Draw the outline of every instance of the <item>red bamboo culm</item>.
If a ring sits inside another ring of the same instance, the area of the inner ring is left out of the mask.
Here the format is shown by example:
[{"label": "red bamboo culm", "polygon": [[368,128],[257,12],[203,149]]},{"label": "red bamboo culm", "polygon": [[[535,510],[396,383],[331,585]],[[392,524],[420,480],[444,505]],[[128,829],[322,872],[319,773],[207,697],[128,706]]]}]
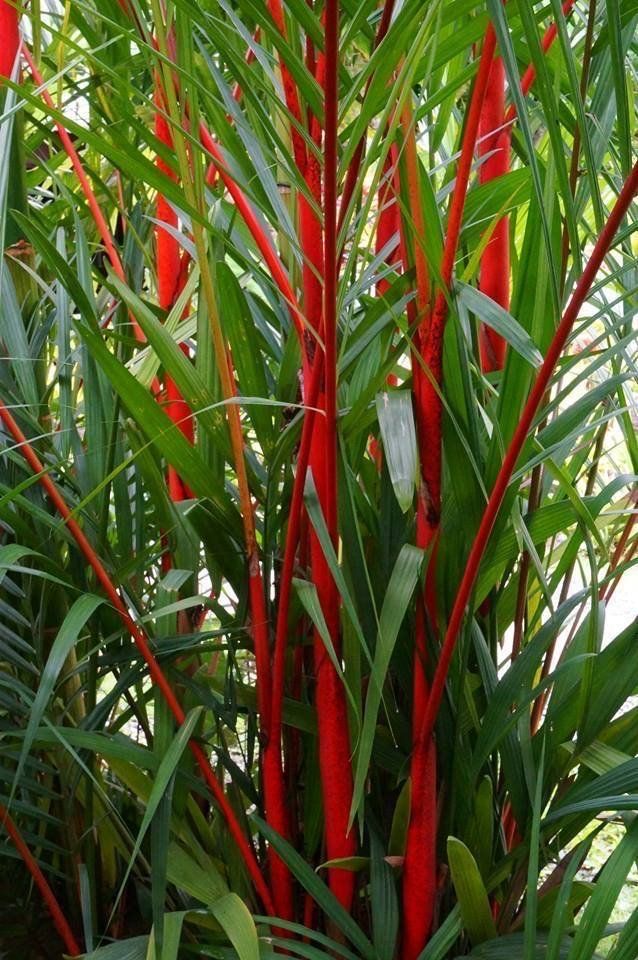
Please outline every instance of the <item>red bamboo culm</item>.
[{"label": "red bamboo culm", "polygon": [[[165,311],[169,311],[174,305],[182,291],[187,274],[184,265],[188,254],[182,254],[178,240],[167,228],[177,229],[178,219],[173,209],[161,192],[156,199],[156,218],[159,222],[156,228],[157,283],[159,305]],[[166,401],[165,410],[172,422],[176,424],[189,442],[194,443],[194,422],[191,410],[170,375],[166,374],[164,378]],[[180,501],[191,497],[191,492],[173,466],[169,465],[167,470],[169,494],[173,501]],[[172,148],[172,141],[168,124],[162,113],[158,111],[155,115],[155,134],[162,143]],[[162,158],[158,157],[156,161],[159,171],[174,180],[178,179]],[[182,343],[181,350],[188,356],[188,348]]]},{"label": "red bamboo culm", "polygon": [[[479,177],[481,184],[487,184],[508,172],[510,164],[511,138],[510,128],[505,125],[505,73],[502,58],[495,57],[490,71],[478,132],[479,140],[478,149],[479,157],[486,157],[480,168]],[[479,289],[505,310],[509,310],[510,286],[509,218],[505,215],[496,224],[481,258],[479,281]],[[503,369],[507,341],[489,327],[482,325],[479,336],[481,366],[484,372]]]},{"label": "red bamboo culm", "polygon": [[[324,175],[322,205],[324,213],[323,274],[324,280],[323,295],[324,387],[318,403],[324,414],[315,419],[311,465],[319,499],[333,546],[336,552],[338,536],[337,495],[337,290],[338,272],[337,239],[338,96],[339,42],[339,0],[328,0],[325,9],[325,55],[318,59],[317,72],[324,81]],[[319,632],[315,631],[314,643],[315,695],[319,735],[319,761],[323,801],[326,853],[329,860],[351,857],[356,851],[354,832],[347,829],[353,789],[346,701],[342,683],[328,655]],[[340,637],[339,595],[317,536],[311,533],[312,573],[334,650],[340,655]],[[330,888],[345,909],[350,910],[354,895],[355,877],[352,871],[329,869]]]},{"label": "red bamboo culm", "polygon": [[19,38],[19,14],[16,4],[5,0],[0,0],[0,77],[9,78],[12,74],[17,57],[20,43]]},{"label": "red bamboo culm", "polygon": [[[491,24],[485,35],[478,71],[470,101],[446,231],[441,268],[443,287],[436,293],[433,309],[420,319],[418,346],[426,371],[421,368],[419,360],[415,361],[414,389],[422,476],[417,522],[417,546],[432,550],[427,575],[431,587],[425,591],[431,623],[437,622],[432,600],[435,582],[436,539],[440,517],[442,437],[441,433],[442,407],[439,392],[442,379],[443,336],[455,260],[479,123],[496,41]],[[428,710],[431,698],[425,675],[425,619],[419,610],[417,617],[415,643],[415,693],[413,743],[411,770],[412,794],[403,879],[403,960],[415,960],[426,944],[434,912],[435,886],[435,782],[435,764],[431,736],[419,736],[423,716]]]}]

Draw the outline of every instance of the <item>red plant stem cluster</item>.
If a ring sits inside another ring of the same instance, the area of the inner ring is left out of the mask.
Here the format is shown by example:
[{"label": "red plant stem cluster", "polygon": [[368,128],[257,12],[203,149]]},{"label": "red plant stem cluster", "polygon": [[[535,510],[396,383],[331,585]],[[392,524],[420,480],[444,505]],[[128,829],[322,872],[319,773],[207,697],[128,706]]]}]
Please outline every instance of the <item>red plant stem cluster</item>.
[{"label": "red plant stem cluster", "polygon": [[[432,630],[436,633],[435,589],[437,536],[440,518],[442,437],[442,406],[441,401],[443,338],[449,307],[454,267],[473,158],[479,135],[487,139],[485,153],[490,147],[494,152],[483,165],[484,182],[505,173],[509,167],[510,125],[516,114],[510,111],[504,116],[504,73],[501,58],[495,58],[496,36],[491,23],[486,33],[465,123],[460,156],[450,207],[441,266],[441,287],[436,291],[433,308],[420,323],[417,345],[422,362],[413,364],[413,384],[421,458],[422,480],[417,517],[417,545],[432,551],[427,573],[425,603]],[[403,960],[415,960],[427,941],[434,909],[435,845],[432,838],[436,828],[431,822],[436,807],[431,795],[436,793],[434,758],[428,767],[427,757],[434,753],[431,741],[435,721],[424,726],[423,717],[437,716],[441,694],[427,689],[424,667],[426,637],[424,608],[418,605],[415,633],[415,699],[411,777],[412,799],[404,868],[404,917]],[[507,217],[498,222],[492,241],[497,244],[484,252],[481,267],[481,288],[505,309],[509,304],[509,234]],[[505,343],[481,330],[481,361],[484,370],[501,369],[505,353]],[[417,308],[421,317],[419,302],[429,298],[429,282],[420,279],[417,269]],[[520,83],[523,94],[528,92],[535,78],[535,69],[527,68]],[[542,49],[548,51],[558,30],[553,24],[543,36]],[[562,6],[565,14],[571,9],[574,0],[569,0]],[[440,660],[435,675],[439,674]]]},{"label": "red plant stem cluster", "polygon": [[[325,102],[324,165],[324,316],[323,329],[325,348],[325,417],[321,425],[325,433],[325,446],[321,441],[321,428],[318,432],[319,449],[324,449],[325,497],[320,498],[334,551],[338,552],[337,477],[337,307],[338,288],[337,210],[338,120],[339,22],[339,0],[325,0]],[[353,790],[347,710],[343,685],[327,654],[323,640],[315,634],[315,666],[317,678],[317,713],[319,721],[319,755],[323,794],[326,845],[329,860],[353,856],[357,848],[354,831],[347,832]],[[331,574],[324,570],[325,557],[322,562],[322,573],[327,572],[326,579],[317,585],[333,646],[340,657],[338,590]],[[349,910],[352,904],[355,878],[351,871],[331,869],[329,873],[330,886],[342,905]]]},{"label": "red plant stem cluster", "polygon": [[[436,630],[436,612],[433,601],[436,572],[436,539],[440,517],[442,439],[441,435],[442,409],[440,394],[442,375],[443,336],[448,307],[454,265],[481,114],[497,38],[490,24],[485,37],[477,75],[470,101],[447,225],[441,269],[442,288],[435,293],[433,308],[422,316],[420,302],[430,303],[429,280],[425,291],[416,291],[420,322],[417,338],[418,357],[413,365],[413,379],[422,475],[417,521],[417,546],[431,551],[427,574],[426,605],[431,627]],[[403,883],[403,960],[415,960],[427,940],[433,919],[436,875],[435,818],[436,775],[431,731],[427,737],[419,736],[423,713],[427,711],[431,698],[425,674],[426,629],[424,609],[418,606],[415,645],[415,693],[411,774],[412,799],[406,846]]]},{"label": "red plant stem cluster", "polygon": [[[511,125],[517,115],[514,103],[505,111],[505,71],[502,59],[496,56],[491,69],[479,129],[479,157],[487,156],[479,171],[479,181],[486,184],[507,173],[510,167],[511,141]],[[510,298],[510,257],[509,218],[504,216],[497,221],[481,259],[479,279],[479,289],[505,310],[509,310]],[[506,341],[492,329],[482,325],[479,332],[479,344],[481,367],[485,373],[503,369],[506,352]],[[528,65],[521,79],[520,87],[523,97],[528,93],[536,77],[536,71],[534,65]],[[553,22],[542,37],[541,48],[546,54],[557,36],[557,25]],[[565,0],[562,6],[563,15],[567,15],[573,8],[574,0]]]},{"label": "red plant stem cluster", "polygon": [[[505,77],[501,58],[495,57],[496,39],[492,26],[487,29],[466,118],[444,243],[439,285],[433,289],[422,244],[426,242],[414,127],[410,109],[403,119],[407,194],[415,237],[416,300],[408,309],[416,330],[413,383],[422,474],[417,513],[417,545],[430,551],[425,593],[417,608],[413,721],[412,800],[403,877],[403,960],[415,960],[428,938],[434,911],[436,879],[436,761],[433,734],[453,653],[482,557],[514,469],[579,310],[638,186],[636,167],[629,178],[575,290],[532,389],[491,494],[458,591],[430,688],[425,674],[428,627],[436,637],[436,551],[441,502],[442,414],[441,398],[443,342],[466,196],[475,152],[484,158],[478,178],[484,184],[508,172],[514,105],[505,110]],[[325,49],[317,55],[312,44],[307,45],[307,63],[324,92],[324,124],[310,114],[305,118],[296,84],[285,62],[279,62],[285,101],[291,117],[291,139],[296,163],[305,180],[306,192],[298,197],[299,236],[303,257],[302,310],[266,227],[226,167],[223,150],[202,122],[198,130],[201,143],[211,156],[208,183],[219,177],[235,204],[287,305],[301,345],[305,414],[289,512],[272,656],[269,649],[264,590],[256,541],[247,535],[251,602],[256,638],[260,722],[264,735],[262,766],[267,821],[286,839],[291,839],[292,821],[285,785],[282,750],[282,716],[292,580],[297,554],[305,557],[303,493],[307,470],[311,469],[333,548],[338,551],[337,452],[337,379],[338,279],[343,246],[338,239],[355,191],[366,144],[360,140],[338,196],[338,139],[339,1],[327,0],[323,16]],[[313,643],[326,852],[329,859],[349,857],[357,851],[354,833],[347,830],[353,788],[345,692],[317,629]],[[57,488],[5,405],[0,402],[0,417],[63,518],[147,664],[153,680],[180,725],[186,717],[147,642]],[[291,873],[272,849],[269,853],[270,887],[266,884],[252,849],[201,747],[193,740],[189,745],[220,807],[266,909],[288,920],[296,916]],[[506,310],[509,306],[509,225],[505,216],[496,223],[481,260],[479,288]],[[396,235],[400,245],[388,256],[388,264],[408,256],[407,230],[399,213],[394,186],[399,153],[394,145],[388,154],[379,195],[377,253]],[[170,310],[183,286],[189,259],[169,230],[161,226],[156,232],[159,306]],[[340,657],[339,595],[318,536],[308,531],[311,572],[334,649]],[[124,272],[111,235],[67,130],[56,121],[61,141],[70,158],[115,273],[124,280]],[[167,412],[192,442],[192,415],[171,378],[166,376]],[[502,368],[506,343],[488,330],[480,330],[481,365],[486,372]],[[330,869],[330,887],[346,909],[352,907],[355,885],[354,872]],[[268,9],[283,38],[287,35],[282,0],[268,0]],[[178,221],[167,199],[157,198],[157,219],[174,228]],[[169,123],[158,109],[154,130],[159,141],[172,147]],[[380,43],[389,28],[394,2],[385,0],[375,42]],[[189,494],[177,473],[169,468],[169,490],[176,501]],[[0,29],[13,30],[7,4],[0,3]],[[524,95],[534,82],[535,70],[530,65],[520,81]],[[558,33],[555,24],[543,36],[542,49],[548,50]],[[34,78],[41,86],[42,79],[29,52],[24,52]],[[301,132],[306,125],[317,151],[309,149]],[[173,180],[176,176],[160,157],[157,166]],[[382,278],[376,288],[382,297],[389,287]],[[52,110],[54,103],[45,88],[42,97]],[[566,0],[562,12],[569,13],[574,0]],[[253,513],[244,496],[241,511]],[[3,47],[2,67],[11,68]]]}]

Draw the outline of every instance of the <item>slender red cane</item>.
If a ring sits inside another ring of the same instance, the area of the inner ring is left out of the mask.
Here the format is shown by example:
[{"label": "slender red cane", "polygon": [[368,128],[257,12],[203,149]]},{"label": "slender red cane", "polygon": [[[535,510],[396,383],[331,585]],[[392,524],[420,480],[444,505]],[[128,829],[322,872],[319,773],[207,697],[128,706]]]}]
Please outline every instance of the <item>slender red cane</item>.
[{"label": "slender red cane", "polygon": [[[339,37],[339,0],[327,0],[325,8],[325,65],[324,196],[324,282],[323,327],[325,350],[325,417],[315,420],[316,450],[323,450],[323,471],[320,477],[320,464],[315,460],[317,488],[331,539],[336,551],[338,536],[337,498],[337,284],[338,280],[337,235],[338,99]],[[331,859],[350,857],[357,848],[354,831],[347,832],[353,789],[346,703],[342,684],[319,636],[315,633],[316,706],[319,723],[319,759],[322,787],[327,855]],[[324,558],[316,585],[333,646],[339,652],[339,599],[337,589]],[[351,871],[331,869],[329,873],[329,887],[348,911],[353,903],[355,877]]]},{"label": "slender red cane", "polygon": [[[123,266],[113,240],[111,232],[93,191],[78,154],[68,133],[60,122],[54,121],[59,136],[66,153],[70,160],[83,192],[114,272],[122,282],[126,282]],[[55,109],[54,103],[47,89],[43,85],[43,79],[28,48],[23,43],[22,52],[36,83],[41,87],[40,95],[50,109]],[[134,317],[130,314],[133,332],[137,342],[145,342],[144,334]]]},{"label": "slender red cane", "polygon": [[[20,832],[5,807],[0,804],[0,827],[4,827],[37,886],[51,916],[55,927],[63,942],[68,953],[73,956],[78,956],[82,951],[74,935],[57,899],[37,862],[31,853]],[[2,17],[0,13],[0,26]]]},{"label": "slender red cane", "polygon": [[[483,185],[509,172],[511,129],[505,125],[505,73],[502,58],[496,57],[492,63],[479,128],[479,156],[488,156],[479,169],[479,180]],[[509,310],[510,286],[509,217],[504,216],[496,224],[481,258],[479,280],[479,290],[506,310]],[[506,340],[486,325],[482,325],[479,334],[480,359],[483,371],[488,372],[503,369],[506,349]]]},{"label": "slender red cane", "polygon": [[17,57],[20,42],[19,33],[19,14],[16,4],[5,0],[0,1],[0,36],[3,40],[0,44],[0,77],[11,77]]},{"label": "slender red cane", "polygon": [[[40,459],[5,404],[0,399],[0,418],[19,447],[23,457],[34,472],[55,507],[65,522],[68,529],[86,560],[93,570],[106,595],[118,614],[122,623],[131,636],[147,666],[152,680],[163,696],[178,725],[183,725],[185,718],[184,711],[152,651],[147,637],[141,627],[136,624],[98,556],[72,514],[61,493],[46,471]],[[252,849],[244,834],[234,811],[201,746],[194,739],[188,744],[227,823],[230,832],[242,856],[257,892],[265,907],[270,913],[274,913],[273,901]]]},{"label": "slender red cane", "polygon": [[[496,42],[491,24],[486,33],[476,79],[470,101],[445,238],[441,271],[443,287],[436,295],[434,309],[424,317],[419,304],[419,315],[422,319],[418,337],[419,350],[434,382],[424,373],[418,362],[414,363],[414,384],[422,475],[417,517],[417,545],[432,552],[428,569],[425,600],[431,625],[436,625],[435,569],[436,547],[434,539],[438,531],[440,512],[441,433],[441,403],[438,391],[442,375],[443,330],[447,314],[449,292],[480,118]],[[419,736],[421,719],[431,699],[425,672],[426,640],[425,610],[420,606],[417,610],[415,642],[415,669],[412,762],[411,766],[412,798],[404,864],[403,889],[403,960],[415,960],[425,945],[431,927],[436,889],[436,774],[435,751],[431,738]]]},{"label": "slender red cane", "polygon": [[[177,216],[165,197],[159,192],[156,202],[156,217],[160,223],[155,230],[157,266],[158,300],[161,308],[166,311],[170,310],[181,292],[187,275],[184,269],[187,254],[182,255],[176,238],[166,227],[177,227]],[[190,409],[170,374],[165,374],[164,381],[166,396],[165,410],[172,422],[176,424],[189,442],[194,443],[194,420]],[[190,498],[191,492],[173,466],[169,465],[167,470],[169,494],[174,503]],[[167,146],[173,146],[168,124],[162,113],[158,111],[155,116],[155,133],[159,140]],[[156,161],[159,171],[174,180],[178,179],[175,174],[159,156]],[[188,348],[182,343],[181,350],[188,356]],[[155,99],[161,102],[161,97]]]}]

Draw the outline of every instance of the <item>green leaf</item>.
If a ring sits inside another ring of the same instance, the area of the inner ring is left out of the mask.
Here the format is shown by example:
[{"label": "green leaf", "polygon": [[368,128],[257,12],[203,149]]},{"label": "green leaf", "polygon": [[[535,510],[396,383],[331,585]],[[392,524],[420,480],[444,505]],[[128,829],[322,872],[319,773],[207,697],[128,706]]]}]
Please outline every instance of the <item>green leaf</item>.
[{"label": "green leaf", "polygon": [[459,904],[463,924],[472,943],[479,944],[494,937],[496,930],[490,909],[489,900],[476,861],[466,846],[460,840],[448,836],[447,845],[448,862],[452,879]]},{"label": "green leaf", "polygon": [[101,947],[90,953],[82,955],[85,960],[146,960],[149,938],[148,936],[140,936]]},{"label": "green leaf", "polygon": [[524,359],[535,368],[539,367],[543,359],[542,354],[525,329],[501,306],[478,290],[464,283],[456,281],[455,287],[458,303],[476,316],[479,320],[497,333]]},{"label": "green leaf", "polygon": [[379,707],[382,699],[383,690],[398,634],[415,591],[424,557],[423,551],[406,543],[400,551],[391,576],[382,606],[372,668],[364,710],[363,723],[359,740],[355,770],[353,796],[350,818],[352,822],[363,801],[363,793],[372,751]]},{"label": "green leaf", "polygon": [[33,745],[39,727],[60,674],[64,667],[68,657],[78,640],[79,635],[88,620],[99,606],[104,602],[103,598],[88,593],[76,600],[66,616],[56,636],[41,676],[35,697],[32,705],[12,788],[12,798],[18,785],[28,755]]},{"label": "green leaf", "polygon": [[[326,915],[347,938],[366,960],[372,960],[376,955],[372,945],[356,922],[342,906],[315,872],[293,847],[282,838],[263,821],[253,813],[253,818],[259,829],[300,883]],[[277,925],[275,919],[273,925]]]},{"label": "green leaf", "polygon": [[389,391],[377,394],[376,401],[377,414],[389,473],[397,499],[403,513],[406,513],[413,503],[415,491],[418,485],[418,458],[416,432],[411,395],[408,391]]},{"label": "green leaf", "polygon": [[245,904],[235,893],[229,893],[214,902],[211,906],[211,911],[224,930],[237,952],[239,960],[259,960],[259,943],[255,926],[253,919]]},{"label": "green leaf", "polygon": [[572,946],[568,955],[568,960],[576,960],[593,954],[603,934],[622,888],[638,854],[638,820],[635,820],[609,858],[598,879],[594,890],[577,925]]},{"label": "green leaf", "polygon": [[143,841],[171,781],[175,774],[183,753],[187,746],[196,725],[200,718],[203,708],[198,706],[189,712],[159,764],[152,788],[131,856],[114,905],[112,909],[113,914],[121,897],[130,874],[140,850]]},{"label": "green leaf", "polygon": [[208,862],[205,868],[180,846],[172,842],[168,849],[167,873],[168,881],[207,906],[211,906],[222,897],[228,893],[228,887],[221,875],[212,863]]}]

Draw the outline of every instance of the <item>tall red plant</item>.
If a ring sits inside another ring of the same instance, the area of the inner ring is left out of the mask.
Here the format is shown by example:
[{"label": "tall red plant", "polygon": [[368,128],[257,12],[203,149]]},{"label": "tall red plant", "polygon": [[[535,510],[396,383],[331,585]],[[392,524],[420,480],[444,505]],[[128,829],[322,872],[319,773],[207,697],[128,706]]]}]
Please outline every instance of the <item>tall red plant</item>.
[{"label": "tall red plant", "polygon": [[[442,407],[440,398],[444,325],[447,317],[449,296],[465,201],[482,108],[495,47],[495,34],[490,24],[485,37],[477,75],[470,101],[448,221],[441,268],[442,288],[437,291],[433,309],[420,319],[418,346],[420,358],[415,364],[414,388],[421,461],[422,481],[419,499],[417,525],[418,546],[432,551],[428,572],[429,584],[435,584],[436,537],[440,518],[442,437],[441,432]],[[434,804],[431,793],[436,790],[434,779],[434,752],[429,738],[416,735],[430,701],[425,672],[425,626],[422,612],[418,610],[415,649],[419,661],[415,670],[415,706],[411,773],[412,791],[410,818],[407,837],[403,888],[404,960],[414,960],[425,945],[433,917],[435,890]],[[430,601],[430,621],[435,623],[436,613]]]}]

